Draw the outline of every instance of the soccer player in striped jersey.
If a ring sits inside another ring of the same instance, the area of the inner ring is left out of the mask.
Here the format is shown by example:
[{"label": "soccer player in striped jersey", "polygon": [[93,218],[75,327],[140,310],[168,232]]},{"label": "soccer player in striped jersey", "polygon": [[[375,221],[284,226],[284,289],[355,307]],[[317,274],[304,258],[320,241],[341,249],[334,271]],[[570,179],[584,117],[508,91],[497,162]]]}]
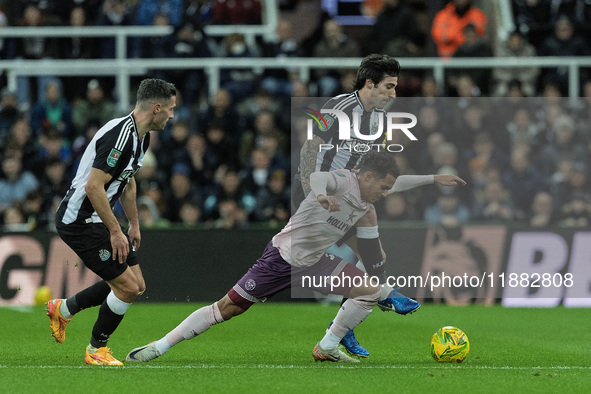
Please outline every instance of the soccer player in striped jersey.
[{"label": "soccer player in striped jersey", "polygon": [[[163,130],[167,122],[174,117],[174,109],[176,105],[176,90],[173,84],[157,79],[145,79],[139,84],[136,107],[129,115],[111,120],[98,130],[83,154],[72,185],[57,210],[56,225],[59,235],[78,255],[89,269],[103,279],[99,282],[66,299],[55,299],[48,302],[47,308],[52,334],[57,342],[64,343],[66,326],[74,315],[83,309],[100,305],[98,317],[92,331],[90,342],[86,349],[85,363],[97,365],[123,365],[112,354],[107,345],[108,340],[123,318],[124,314],[136,297],[144,292],[145,284],[136,253],[141,240],[136,202],[136,184],[133,176],[141,166],[149,144],[151,130]],[[112,211],[117,201],[121,203],[130,224],[126,234]]]},{"label": "soccer player in striped jersey", "polygon": [[[354,119],[354,114],[359,116],[359,132],[367,136],[375,134],[379,127],[380,118],[385,118],[384,108],[396,95],[400,65],[396,59],[387,55],[372,54],[364,58],[358,70],[353,93],[339,95],[329,100],[322,108],[339,110],[345,113],[350,120]],[[310,191],[310,174],[316,171],[332,171],[340,169],[354,169],[371,146],[382,144],[383,136],[372,141],[357,138],[353,132],[354,122],[350,122],[351,131],[349,139],[343,140],[339,139],[339,122],[337,117],[328,113],[323,116],[325,121],[318,127],[314,127],[314,138],[305,142],[301,150],[299,171],[292,186],[292,200],[296,209]],[[466,183],[455,175],[403,175],[398,177],[396,183],[390,192],[399,192],[435,182],[442,185],[451,186]],[[397,290],[384,285],[378,305],[383,311],[393,311],[403,315],[414,312],[420,307],[420,303],[401,294]],[[353,233],[347,235],[328,251],[338,256],[355,265],[358,257],[355,251],[360,238]],[[369,357],[369,352],[358,342],[352,329],[342,340],[342,344],[350,354],[360,357]],[[383,260],[374,265],[362,264],[369,275],[381,277],[385,281],[386,256],[382,249]],[[377,215],[369,213],[377,233]],[[321,145],[334,147],[331,149],[320,149]]]}]

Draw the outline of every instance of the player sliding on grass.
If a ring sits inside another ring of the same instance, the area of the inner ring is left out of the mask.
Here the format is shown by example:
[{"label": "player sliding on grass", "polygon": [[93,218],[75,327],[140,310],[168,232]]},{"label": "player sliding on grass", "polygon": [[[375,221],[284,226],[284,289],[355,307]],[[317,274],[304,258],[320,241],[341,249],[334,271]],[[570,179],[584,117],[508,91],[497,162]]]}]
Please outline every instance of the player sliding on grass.
[{"label": "player sliding on grass", "polygon": [[[351,131],[349,139],[340,139],[339,117],[331,113],[324,114],[325,122],[315,125],[313,138],[305,142],[300,153],[300,166],[293,185],[292,200],[296,209],[310,190],[310,174],[316,171],[329,171],[355,168],[371,144],[382,144],[384,137],[377,137],[375,130],[379,130],[380,116],[385,112],[383,108],[395,98],[400,70],[400,63],[391,56],[373,54],[364,58],[357,73],[354,92],[333,97],[321,107],[326,110],[330,109],[342,111],[349,119],[353,119],[355,114],[360,114],[358,131],[370,140],[357,138],[353,132],[354,122],[350,123]],[[381,279],[382,287],[378,307],[384,311],[394,311],[402,316],[413,312],[420,307],[420,303],[403,295],[385,283],[386,257],[382,249],[383,258],[374,266],[361,259],[362,265],[370,276],[375,276]],[[454,186],[465,183],[462,179],[454,175],[401,175],[390,192],[399,192],[427,184],[438,183],[444,186]],[[357,263],[355,233],[348,233],[328,251],[353,264]],[[369,357],[369,352],[357,341],[353,329],[343,337],[341,343],[350,354],[360,357]],[[372,226],[377,226],[377,216],[370,211]],[[334,146],[332,149],[320,149],[324,145]]]},{"label": "player sliding on grass", "polygon": [[[327,249],[338,240],[352,227],[357,227],[359,253],[367,264],[376,264],[382,260],[377,228],[368,221],[369,213],[374,211],[373,203],[386,196],[400,174],[394,157],[391,153],[374,151],[366,154],[361,161],[359,170],[339,170],[332,172],[316,172],[311,175],[311,191],[287,224],[268,244],[261,257],[222,299],[193,313],[174,329],[159,340],[130,351],[125,360],[129,362],[145,362],[155,359],[183,340],[192,338],[205,332],[212,326],[228,320],[245,312],[256,302],[262,302],[282,290],[291,286],[301,286],[303,277],[314,277],[313,283],[323,282],[319,278],[332,277],[350,277],[353,287],[343,282],[331,292],[350,297],[340,309],[325,336],[313,349],[313,358],[318,361],[347,362],[360,362],[340,350],[338,346],[344,335],[359,324],[368,316],[378,299],[380,289],[378,285],[364,279],[364,273],[356,267],[331,254],[325,253]],[[312,289],[327,294],[331,291],[330,281]]]},{"label": "player sliding on grass", "polygon": [[[56,217],[56,225],[59,235],[78,255],[87,267],[103,279],[90,287],[67,299],[52,300],[46,305],[53,337],[60,343],[64,343],[66,327],[73,315],[86,308],[100,305],[97,321],[93,327],[90,343],[86,349],[85,360],[86,364],[105,365],[123,365],[111,355],[110,349],[106,346],[110,336],[118,326],[131,303],[146,289],[136,253],[141,241],[136,203],[136,184],[133,176],[142,165],[144,155],[148,148],[150,130],[163,130],[168,120],[173,118],[176,101],[176,91],[173,84],[157,79],[146,79],[141,82],[137,94],[137,103],[132,113],[124,117],[112,120],[99,129],[85,150],[71,187],[59,206]],[[118,199],[121,203],[129,222],[128,234],[124,233],[112,210]]]}]

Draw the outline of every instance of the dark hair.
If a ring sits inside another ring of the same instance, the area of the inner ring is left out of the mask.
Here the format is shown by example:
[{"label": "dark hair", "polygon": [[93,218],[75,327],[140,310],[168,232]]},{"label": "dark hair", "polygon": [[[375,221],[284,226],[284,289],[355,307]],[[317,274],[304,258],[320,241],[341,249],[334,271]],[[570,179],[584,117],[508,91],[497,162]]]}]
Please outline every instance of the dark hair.
[{"label": "dark hair", "polygon": [[166,102],[170,100],[172,96],[176,96],[176,89],[174,84],[164,81],[160,79],[145,79],[141,81],[141,82],[137,92],[137,102],[140,103],[151,101],[162,101]]},{"label": "dark hair", "polygon": [[355,91],[361,89],[365,84],[366,79],[370,79],[377,85],[385,78],[388,76],[394,77],[398,77],[400,72],[400,63],[392,57],[388,55],[371,54],[364,58],[358,70],[354,87]]},{"label": "dark hair", "polygon": [[358,167],[361,175],[366,172],[371,172],[379,179],[385,178],[387,175],[391,175],[396,178],[400,175],[400,171],[398,167],[397,163],[393,154],[384,150],[379,151],[368,151],[363,157]]}]

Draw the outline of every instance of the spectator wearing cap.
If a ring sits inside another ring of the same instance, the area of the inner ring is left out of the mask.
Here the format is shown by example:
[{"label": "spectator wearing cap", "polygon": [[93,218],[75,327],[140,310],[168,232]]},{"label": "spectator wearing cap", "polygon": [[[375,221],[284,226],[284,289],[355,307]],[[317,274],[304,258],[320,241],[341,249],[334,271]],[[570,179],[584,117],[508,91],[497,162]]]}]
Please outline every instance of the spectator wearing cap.
[{"label": "spectator wearing cap", "polygon": [[106,98],[102,87],[97,79],[91,79],[87,85],[86,98],[80,101],[74,106],[72,114],[72,121],[74,125],[76,135],[83,135],[91,122],[95,122],[102,125],[106,124],[110,120],[116,117],[117,111],[115,104],[111,100]]}]

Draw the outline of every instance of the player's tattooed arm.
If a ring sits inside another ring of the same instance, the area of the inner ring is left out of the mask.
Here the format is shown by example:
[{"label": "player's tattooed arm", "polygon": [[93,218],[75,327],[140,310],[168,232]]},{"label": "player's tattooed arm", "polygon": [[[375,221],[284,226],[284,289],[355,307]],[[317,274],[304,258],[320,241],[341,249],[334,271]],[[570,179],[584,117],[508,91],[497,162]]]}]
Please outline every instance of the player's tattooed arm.
[{"label": "player's tattooed arm", "polygon": [[304,192],[306,196],[310,193],[311,189],[310,182],[310,174],[316,171],[316,165],[317,155],[319,148],[323,141],[320,137],[314,135],[312,140],[306,140],[301,150],[300,155],[300,169],[301,181]]}]

